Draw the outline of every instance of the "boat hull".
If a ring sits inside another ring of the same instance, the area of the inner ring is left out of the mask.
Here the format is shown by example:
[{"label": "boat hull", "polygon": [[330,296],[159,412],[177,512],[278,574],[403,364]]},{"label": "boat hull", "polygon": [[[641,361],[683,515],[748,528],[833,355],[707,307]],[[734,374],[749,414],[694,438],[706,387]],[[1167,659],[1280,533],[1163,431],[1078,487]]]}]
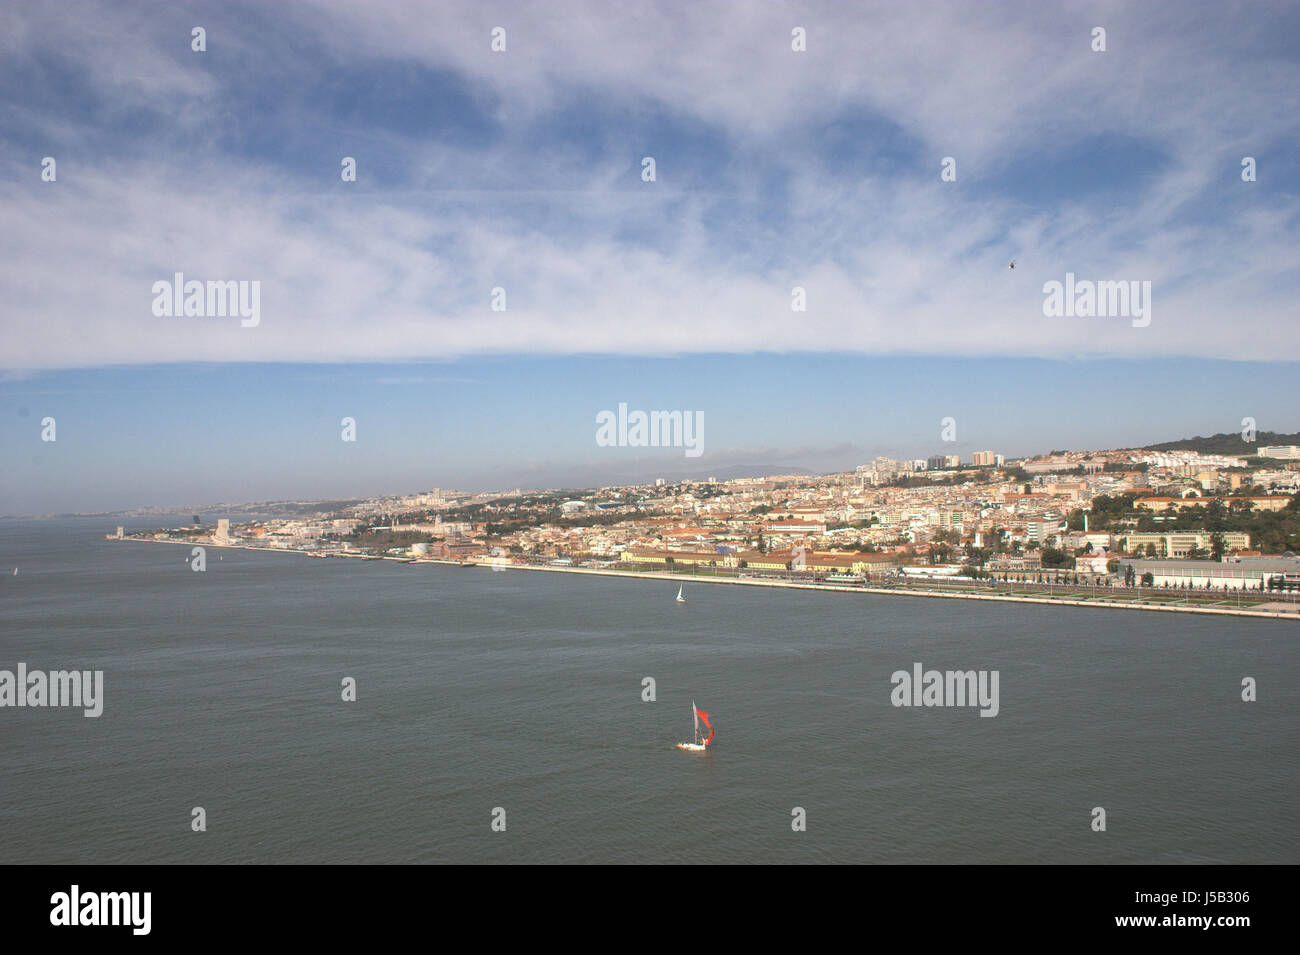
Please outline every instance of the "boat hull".
[{"label": "boat hull", "polygon": [[708,748],[703,744],[684,742],[680,742],[676,744],[676,748],[687,751],[696,752],[703,752]]}]

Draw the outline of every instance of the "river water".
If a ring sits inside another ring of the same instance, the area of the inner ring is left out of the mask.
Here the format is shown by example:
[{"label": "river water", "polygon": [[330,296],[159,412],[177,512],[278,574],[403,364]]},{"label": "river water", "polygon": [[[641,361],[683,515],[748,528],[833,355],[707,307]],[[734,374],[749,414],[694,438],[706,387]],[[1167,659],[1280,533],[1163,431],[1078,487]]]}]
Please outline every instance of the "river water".
[{"label": "river water", "polygon": [[[335,559],[208,548],[206,572],[192,572],[183,545],[104,541],[114,520],[0,521],[0,670],[103,670],[103,715],[88,719],[76,708],[0,707],[0,863],[483,862],[1298,863],[1300,856],[1297,626],[1292,622],[687,583],[682,605],[674,582]],[[894,707],[892,673],[924,669],[998,671],[998,715],[982,718],[977,707]],[[717,736],[702,756],[672,747],[692,735],[691,700],[710,714]],[[1257,680],[1258,702],[1241,701],[1244,677]],[[1106,810],[1106,831],[1092,831],[1094,806]],[[204,808],[206,832],[191,830],[194,807]],[[343,679],[356,680],[356,701],[342,700]],[[644,678],[654,679],[655,702],[643,701]],[[796,807],[804,810],[806,832],[792,829]]]}]

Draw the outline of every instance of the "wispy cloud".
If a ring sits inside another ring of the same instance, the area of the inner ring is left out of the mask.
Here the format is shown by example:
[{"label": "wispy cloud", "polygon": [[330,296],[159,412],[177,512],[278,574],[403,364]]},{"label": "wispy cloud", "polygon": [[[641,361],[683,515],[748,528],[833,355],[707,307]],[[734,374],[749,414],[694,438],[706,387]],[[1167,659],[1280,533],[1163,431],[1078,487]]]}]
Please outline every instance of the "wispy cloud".
[{"label": "wispy cloud", "polygon": [[[275,8],[176,9],[166,18],[126,17],[98,3],[79,6],[72,53],[47,10],[7,9],[5,77],[34,81],[6,84],[0,190],[7,226],[0,238],[1,364],[13,370],[179,361],[340,362],[451,358],[482,353],[639,353],[814,351],[947,355],[1299,357],[1300,207],[1294,188],[1296,133],[1291,122],[1300,65],[1274,38],[1297,20],[1293,9],[1251,6],[1246,17],[1213,3],[1163,9],[1114,5],[741,5],[446,4],[435,19],[419,4],[330,2]],[[1044,318],[1042,285],[1072,272],[1087,278],[1151,280],[1154,322]],[[153,316],[151,284],[178,271],[195,280],[260,280],[262,323]],[[189,27],[207,24],[209,52],[189,52]],[[54,63],[69,72],[61,91],[37,88]],[[1259,158],[1260,182],[1240,182],[1241,156]],[[39,181],[40,156],[59,159],[58,183]],[[339,181],[341,156],[357,156],[359,182]],[[507,27],[507,53],[489,52],[489,29]],[[1107,53],[1088,49],[1092,26],[1108,27]],[[640,181],[641,156],[656,156],[659,182]],[[808,53],[789,50],[792,26],[808,29]],[[941,157],[957,158],[958,182],[939,181]],[[792,287],[807,289],[807,312],[790,311]],[[489,308],[495,286],[508,295],[504,313]],[[1031,188],[1020,181],[1037,168],[1051,171]],[[1110,162],[1101,182],[1089,170]]]}]

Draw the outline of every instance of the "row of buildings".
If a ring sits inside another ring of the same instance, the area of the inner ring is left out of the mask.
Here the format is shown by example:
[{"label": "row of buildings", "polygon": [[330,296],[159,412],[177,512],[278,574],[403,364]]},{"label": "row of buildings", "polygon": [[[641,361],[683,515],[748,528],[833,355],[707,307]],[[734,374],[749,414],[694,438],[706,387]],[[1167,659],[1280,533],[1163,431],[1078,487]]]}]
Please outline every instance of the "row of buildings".
[{"label": "row of buildings", "polygon": [[[1300,457],[1283,448],[1267,448],[1268,454],[1221,455],[1184,451],[1060,452],[1007,463],[996,451],[976,451],[967,467],[954,455],[908,461],[880,457],[852,472],[814,476],[789,474],[726,480],[612,486],[578,491],[522,491],[477,494],[440,490],[367,501],[343,511],[306,520],[254,522],[234,529],[222,521],[212,539],[327,552],[380,546],[389,553],[448,560],[548,560],[653,567],[719,567],[741,572],[801,570],[820,574],[864,577],[903,572],[956,573],[965,568],[1000,575],[1072,574],[1123,579],[1131,571],[1161,581],[1212,581],[1211,586],[1264,585],[1273,579],[1289,581],[1292,557],[1256,553],[1249,533],[1190,526],[1185,509],[1218,503],[1223,514],[1279,512],[1300,492]],[[1094,499],[1130,495],[1143,519],[1118,526],[1090,518]],[[1218,562],[1192,559],[1214,553],[1225,558],[1219,573],[1192,574]]]}]

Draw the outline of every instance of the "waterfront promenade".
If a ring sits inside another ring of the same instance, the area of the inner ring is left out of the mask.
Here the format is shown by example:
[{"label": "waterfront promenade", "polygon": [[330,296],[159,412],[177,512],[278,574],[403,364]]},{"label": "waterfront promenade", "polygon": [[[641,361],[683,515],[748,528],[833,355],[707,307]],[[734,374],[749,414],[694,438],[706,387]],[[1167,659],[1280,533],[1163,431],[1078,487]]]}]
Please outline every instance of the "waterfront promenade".
[{"label": "waterfront promenade", "polygon": [[[845,583],[711,573],[657,571],[603,567],[559,566],[547,563],[518,563],[485,557],[473,562],[473,568],[481,572],[503,573],[533,571],[682,582],[823,591],[846,594],[864,594],[1041,604],[1088,608],[1205,614],[1300,621],[1300,601],[1251,597],[1236,605],[1237,596],[1230,592],[1179,591],[1151,588],[1097,587],[1001,582],[942,582],[936,579],[916,581]],[[126,536],[120,539],[298,555],[320,558],[308,551],[289,549]],[[465,566],[460,562],[434,558],[335,553],[329,559],[385,560],[409,564],[440,564],[446,566]]]}]

